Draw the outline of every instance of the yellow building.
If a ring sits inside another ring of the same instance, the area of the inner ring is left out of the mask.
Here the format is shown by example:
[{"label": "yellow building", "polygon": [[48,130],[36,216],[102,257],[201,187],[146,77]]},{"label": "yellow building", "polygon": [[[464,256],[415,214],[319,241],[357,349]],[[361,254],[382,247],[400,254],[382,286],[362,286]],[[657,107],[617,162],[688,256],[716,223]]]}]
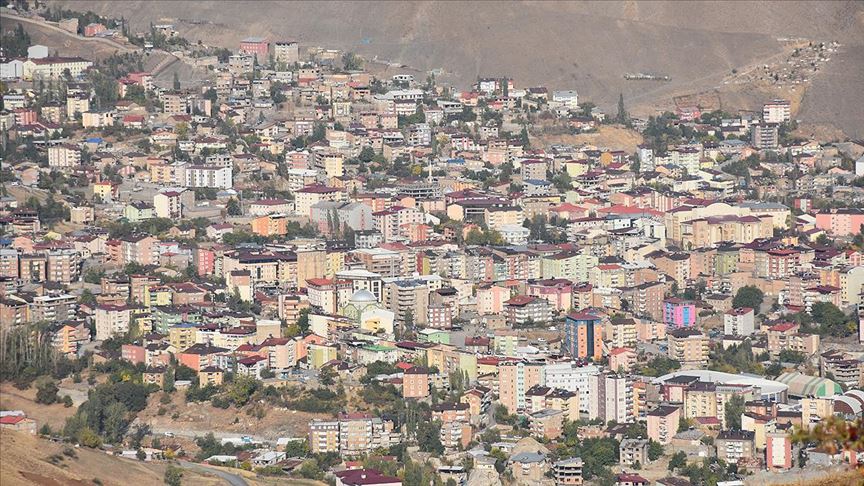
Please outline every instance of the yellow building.
[{"label": "yellow building", "polygon": [[345,252],[337,250],[328,250],[325,259],[325,273],[324,278],[330,279],[334,279],[336,273],[343,270],[345,258]]},{"label": "yellow building", "polygon": [[115,194],[114,185],[110,182],[102,182],[100,183],[96,183],[91,186],[93,190],[93,199],[102,202],[112,202]]},{"label": "yellow building", "polygon": [[196,343],[197,328],[193,325],[189,324],[182,325],[169,328],[169,344],[178,352],[187,349]]},{"label": "yellow building", "polygon": [[816,397],[809,397],[801,399],[802,419],[802,427],[812,428],[823,419],[834,415],[833,402],[830,398]]},{"label": "yellow building", "polygon": [[597,257],[592,255],[574,252],[564,252],[543,257],[541,261],[541,266],[543,278],[562,278],[577,282],[584,282],[588,280],[589,272],[592,268],[596,267],[599,261]]},{"label": "yellow building", "polygon": [[167,306],[172,304],[172,293],[171,288],[159,286],[154,286],[147,289],[144,293],[144,306],[149,309],[155,306]]},{"label": "yellow building", "polygon": [[307,348],[307,359],[309,367],[315,369],[320,369],[325,364],[338,358],[337,347],[327,345],[310,343]]},{"label": "yellow building", "polygon": [[341,154],[329,154],[321,155],[320,166],[325,172],[327,178],[340,177],[344,176],[343,163],[343,158]]},{"label": "yellow building", "polygon": [[488,228],[497,230],[503,226],[510,225],[522,225],[525,219],[523,211],[520,207],[514,206],[509,207],[493,208],[486,208],[484,211],[484,221]]}]

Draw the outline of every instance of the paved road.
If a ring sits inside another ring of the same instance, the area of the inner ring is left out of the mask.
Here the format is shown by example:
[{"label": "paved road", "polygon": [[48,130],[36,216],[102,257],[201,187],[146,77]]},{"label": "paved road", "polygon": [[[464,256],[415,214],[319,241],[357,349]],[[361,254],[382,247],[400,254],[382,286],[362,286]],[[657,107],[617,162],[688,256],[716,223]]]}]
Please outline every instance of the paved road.
[{"label": "paved road", "polygon": [[179,463],[181,467],[195,471],[205,473],[212,474],[224,480],[232,486],[249,486],[249,483],[240,475],[228,473],[220,469],[201,464],[180,460]]},{"label": "paved road", "polygon": [[87,42],[103,44],[120,50],[124,52],[130,52],[138,50],[137,46],[131,46],[125,45],[108,38],[98,37],[90,37],[86,38],[66,31],[51,23],[31,18],[19,16],[4,9],[3,15],[10,21],[29,23],[75,39],[82,42]]}]

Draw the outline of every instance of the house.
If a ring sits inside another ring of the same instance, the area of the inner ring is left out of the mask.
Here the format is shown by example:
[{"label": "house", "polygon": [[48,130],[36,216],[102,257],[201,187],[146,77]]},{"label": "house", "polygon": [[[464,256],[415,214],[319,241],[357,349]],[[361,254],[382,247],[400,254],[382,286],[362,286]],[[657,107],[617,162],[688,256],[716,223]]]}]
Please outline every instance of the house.
[{"label": "house", "polygon": [[736,463],[742,459],[752,459],[755,447],[754,444],[755,433],[751,431],[733,430],[722,430],[715,439],[715,445],[718,458],[728,463]]},{"label": "house", "polygon": [[563,414],[561,410],[546,409],[533,413],[529,416],[530,428],[532,435],[540,439],[554,440],[558,438],[562,435],[563,425]]},{"label": "house", "polygon": [[336,486],[402,486],[403,482],[399,478],[385,475],[375,469],[367,469],[351,469],[334,473],[336,480]]},{"label": "house", "polygon": [[625,439],[621,441],[619,448],[619,464],[626,466],[632,466],[636,464],[644,465],[649,462],[648,454],[649,444],[649,439]]},{"label": "house", "polygon": [[669,444],[677,431],[681,415],[681,411],[680,407],[662,405],[647,413],[647,428],[648,438],[663,445]]},{"label": "house", "polygon": [[0,430],[11,430],[33,434],[35,435],[37,431],[36,421],[30,418],[28,418],[21,412],[17,413],[13,412],[2,412],[0,415]]},{"label": "house", "polygon": [[583,463],[582,459],[578,457],[562,460],[554,463],[552,468],[556,486],[581,486],[583,483]]},{"label": "house", "polygon": [[426,367],[414,366],[404,371],[403,379],[403,398],[424,398],[429,396],[430,390],[429,371]]},{"label": "house", "polygon": [[615,479],[616,480],[615,485],[618,486],[648,486],[652,483],[649,480],[642,477],[638,474],[632,473],[624,473],[616,476]]},{"label": "house", "polygon": [[541,452],[526,451],[515,453],[509,458],[508,463],[514,480],[522,484],[535,483],[541,482],[545,476],[546,471],[550,468],[545,454]]}]

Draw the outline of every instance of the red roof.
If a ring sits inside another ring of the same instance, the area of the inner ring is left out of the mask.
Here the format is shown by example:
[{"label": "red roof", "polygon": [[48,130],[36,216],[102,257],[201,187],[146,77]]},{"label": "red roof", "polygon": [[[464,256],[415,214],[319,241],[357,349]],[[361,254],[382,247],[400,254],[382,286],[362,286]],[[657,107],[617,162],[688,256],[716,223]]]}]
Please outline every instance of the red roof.
[{"label": "red roof", "polygon": [[798,325],[797,324],[790,322],[785,322],[787,323],[782,323],[774,325],[769,328],[770,331],[776,331],[783,332],[788,331],[796,327]]},{"label": "red roof", "polygon": [[251,366],[256,364],[261,361],[269,359],[258,355],[252,356],[242,359],[238,360],[238,364],[241,364],[245,366]]},{"label": "red roof", "polygon": [[535,301],[536,299],[535,297],[523,295],[519,295],[512,298],[505,302],[506,305],[510,305],[521,306],[529,304]]},{"label": "red roof", "polygon": [[650,482],[644,478],[637,474],[628,474],[619,474],[616,478],[617,482],[621,482],[640,483],[648,484]]},{"label": "red roof", "polygon": [[354,470],[349,470],[333,473],[340,479],[341,483],[347,486],[352,486],[384,484],[393,484],[391,483],[401,484],[402,482],[399,478],[390,476],[383,475],[380,471],[373,469],[356,469]]},{"label": "red roof", "polygon": [[6,416],[0,417],[0,424],[5,425],[13,425],[17,424],[25,419],[26,417],[22,415],[8,415]]}]

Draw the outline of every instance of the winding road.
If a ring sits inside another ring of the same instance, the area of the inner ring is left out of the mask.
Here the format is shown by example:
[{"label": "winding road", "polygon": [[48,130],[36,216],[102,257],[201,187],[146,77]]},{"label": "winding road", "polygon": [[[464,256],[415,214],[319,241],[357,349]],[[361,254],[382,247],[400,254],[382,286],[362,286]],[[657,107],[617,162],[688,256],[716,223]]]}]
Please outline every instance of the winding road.
[{"label": "winding road", "polygon": [[69,32],[58,27],[56,24],[41,20],[25,17],[12,13],[7,9],[3,9],[4,20],[22,22],[32,24],[75,39],[78,41],[103,44],[117,49],[123,52],[132,52],[138,50],[138,46],[130,46],[122,44],[111,39],[100,37],[83,37]]},{"label": "winding road", "polygon": [[212,474],[224,480],[232,486],[249,486],[249,483],[240,475],[229,473],[220,469],[201,464],[180,460],[179,463],[182,468],[208,474]]}]

